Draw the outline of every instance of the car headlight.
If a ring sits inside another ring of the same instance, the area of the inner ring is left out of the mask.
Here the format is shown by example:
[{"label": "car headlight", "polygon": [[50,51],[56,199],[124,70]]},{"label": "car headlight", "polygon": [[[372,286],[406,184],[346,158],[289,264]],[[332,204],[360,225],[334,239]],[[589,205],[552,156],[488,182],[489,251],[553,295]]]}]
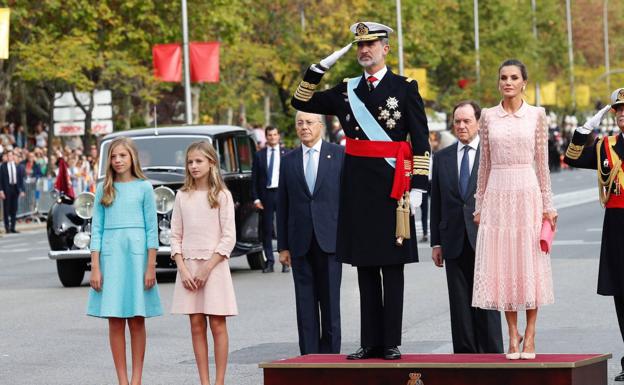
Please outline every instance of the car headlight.
[{"label": "car headlight", "polygon": [[170,229],[170,223],[168,219],[166,218],[164,218],[159,221],[158,226],[160,230],[165,230]]},{"label": "car headlight", "polygon": [[159,240],[162,244],[166,245],[170,245],[170,242],[171,230],[167,229],[163,229],[165,230],[161,230],[159,234]]},{"label": "car headlight", "polygon": [[90,219],[93,214],[93,209],[95,197],[94,193],[88,192],[84,192],[79,194],[74,201],[74,206],[76,213],[80,218],[85,219]]},{"label": "car headlight", "polygon": [[162,214],[166,214],[172,211],[174,205],[175,199],[175,194],[172,189],[164,186],[161,186],[154,189],[155,200],[156,202],[156,209],[157,213]]},{"label": "car headlight", "polygon": [[84,232],[78,232],[74,237],[73,241],[74,245],[80,249],[84,249],[88,247],[90,243],[90,236],[88,233]]}]

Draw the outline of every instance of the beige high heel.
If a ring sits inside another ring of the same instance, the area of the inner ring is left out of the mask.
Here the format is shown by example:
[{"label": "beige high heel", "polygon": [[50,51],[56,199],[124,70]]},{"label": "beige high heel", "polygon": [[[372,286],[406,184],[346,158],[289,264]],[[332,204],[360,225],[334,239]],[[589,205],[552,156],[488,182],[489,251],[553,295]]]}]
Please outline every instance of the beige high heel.
[{"label": "beige high heel", "polygon": [[521,352],[520,355],[520,359],[529,360],[535,359],[536,357],[536,353],[534,352]]},{"label": "beige high heel", "polygon": [[[521,353],[519,352],[515,352],[513,353],[506,353],[505,355],[506,359],[511,360],[517,360],[521,358]],[[523,341],[523,336],[519,335],[518,342],[518,350],[520,350],[520,345]],[[511,339],[510,341],[510,345],[509,347],[511,351]]]}]

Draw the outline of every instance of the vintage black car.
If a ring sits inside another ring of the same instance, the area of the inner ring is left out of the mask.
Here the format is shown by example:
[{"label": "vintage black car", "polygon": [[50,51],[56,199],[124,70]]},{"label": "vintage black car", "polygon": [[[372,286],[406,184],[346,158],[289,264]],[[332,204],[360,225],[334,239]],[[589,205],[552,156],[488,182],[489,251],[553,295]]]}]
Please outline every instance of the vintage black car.
[{"label": "vintage black car", "polygon": [[[185,172],[185,151],[188,145],[199,140],[208,140],[214,145],[219,155],[222,174],[226,183],[234,198],[237,242],[232,257],[246,255],[251,269],[263,269],[265,260],[258,232],[258,214],[254,207],[251,192],[251,178],[252,162],[256,147],[255,141],[244,128],[231,126],[182,126],[141,129],[114,133],[104,137],[101,143],[98,181],[103,180],[108,147],[113,139],[121,135],[130,137],[134,140],[139,151],[140,162],[143,170],[155,189],[159,226],[159,239],[160,245],[157,255],[157,268],[175,268],[174,264],[170,257],[170,218],[175,191],[183,185]],[[90,269],[90,254],[89,250],[91,219],[94,196],[87,192],[78,195],[75,200],[60,194],[48,213],[47,232],[50,247],[49,258],[56,261],[58,275],[63,286],[77,286],[81,284],[85,271]]]}]

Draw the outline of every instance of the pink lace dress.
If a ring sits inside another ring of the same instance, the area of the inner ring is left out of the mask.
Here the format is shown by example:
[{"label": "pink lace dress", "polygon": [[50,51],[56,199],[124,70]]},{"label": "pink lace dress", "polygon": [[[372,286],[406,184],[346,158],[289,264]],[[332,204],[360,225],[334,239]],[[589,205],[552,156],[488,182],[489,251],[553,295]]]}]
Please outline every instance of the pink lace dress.
[{"label": "pink lace dress", "polygon": [[544,109],[528,105],[525,101],[520,109],[512,114],[508,114],[501,105],[481,111],[480,127],[481,147],[475,213],[481,215],[476,245],[473,296],[472,306],[503,311],[517,311],[536,308],[554,302],[550,257],[542,252],[539,246],[543,212],[554,212],[547,155],[547,145],[548,131]]}]

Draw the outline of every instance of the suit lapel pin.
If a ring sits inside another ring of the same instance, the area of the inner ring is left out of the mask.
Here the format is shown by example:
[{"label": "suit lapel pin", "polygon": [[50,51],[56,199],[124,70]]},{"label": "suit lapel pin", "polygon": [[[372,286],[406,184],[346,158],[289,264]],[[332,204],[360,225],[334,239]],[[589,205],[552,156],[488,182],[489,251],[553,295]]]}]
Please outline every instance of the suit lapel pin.
[{"label": "suit lapel pin", "polygon": [[327,157],[329,160],[331,157],[331,155],[328,154]]}]

